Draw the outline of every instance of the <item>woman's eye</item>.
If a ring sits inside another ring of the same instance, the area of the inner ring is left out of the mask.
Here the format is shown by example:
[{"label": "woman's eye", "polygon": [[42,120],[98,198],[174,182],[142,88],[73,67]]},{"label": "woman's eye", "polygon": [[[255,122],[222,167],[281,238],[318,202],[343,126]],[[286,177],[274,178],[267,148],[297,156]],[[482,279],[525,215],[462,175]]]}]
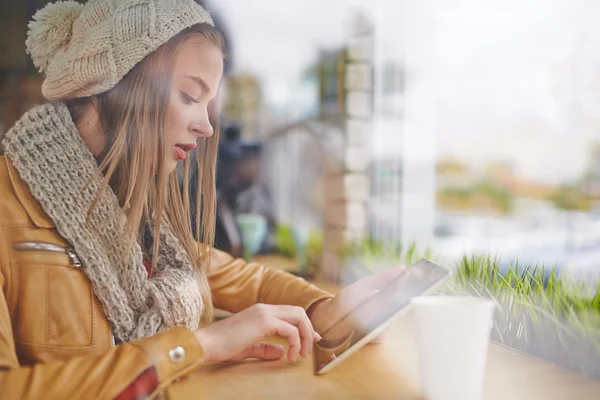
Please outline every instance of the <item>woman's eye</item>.
[{"label": "woman's eye", "polygon": [[199,102],[194,98],[185,92],[181,92],[181,96],[184,103],[190,105],[188,104],[197,103]]}]

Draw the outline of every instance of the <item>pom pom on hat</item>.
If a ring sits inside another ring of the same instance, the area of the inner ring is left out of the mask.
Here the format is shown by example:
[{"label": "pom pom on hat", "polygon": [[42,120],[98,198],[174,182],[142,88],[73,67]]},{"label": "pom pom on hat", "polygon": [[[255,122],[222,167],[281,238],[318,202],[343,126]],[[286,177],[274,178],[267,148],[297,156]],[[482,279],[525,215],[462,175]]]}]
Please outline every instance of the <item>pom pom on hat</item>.
[{"label": "pom pom on hat", "polygon": [[42,72],[46,69],[52,58],[57,52],[67,46],[71,38],[73,23],[79,15],[84,6],[74,1],[64,1],[49,4],[40,10],[33,16],[33,20],[29,24],[29,29],[26,42],[27,50],[27,54],[30,54],[35,66]]}]

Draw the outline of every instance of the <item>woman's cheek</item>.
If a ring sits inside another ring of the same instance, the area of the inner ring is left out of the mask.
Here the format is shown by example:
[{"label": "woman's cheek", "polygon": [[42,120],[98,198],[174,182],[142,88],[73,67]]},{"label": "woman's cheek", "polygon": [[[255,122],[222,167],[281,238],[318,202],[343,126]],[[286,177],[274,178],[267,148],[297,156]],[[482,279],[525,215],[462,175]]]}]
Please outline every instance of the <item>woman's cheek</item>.
[{"label": "woman's cheek", "polygon": [[182,127],[186,125],[184,123],[185,119],[185,115],[182,111],[182,107],[178,106],[170,106],[167,120],[168,122],[168,130],[174,134],[181,133]]}]

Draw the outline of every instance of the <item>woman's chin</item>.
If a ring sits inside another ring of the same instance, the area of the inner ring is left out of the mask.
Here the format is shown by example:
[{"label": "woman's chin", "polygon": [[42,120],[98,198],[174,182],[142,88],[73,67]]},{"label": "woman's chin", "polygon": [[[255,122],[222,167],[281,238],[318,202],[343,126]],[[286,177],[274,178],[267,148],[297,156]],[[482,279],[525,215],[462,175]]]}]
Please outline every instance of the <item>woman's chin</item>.
[{"label": "woman's chin", "polygon": [[177,160],[170,159],[166,161],[164,165],[165,171],[167,175],[170,174],[175,171],[179,162],[178,160]]}]

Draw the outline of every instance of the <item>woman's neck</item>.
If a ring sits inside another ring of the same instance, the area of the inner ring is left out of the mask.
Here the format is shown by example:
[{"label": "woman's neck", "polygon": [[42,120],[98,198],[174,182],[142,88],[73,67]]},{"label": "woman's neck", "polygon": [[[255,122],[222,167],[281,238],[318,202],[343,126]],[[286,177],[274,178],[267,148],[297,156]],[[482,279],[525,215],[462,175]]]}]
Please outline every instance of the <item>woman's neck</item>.
[{"label": "woman's neck", "polygon": [[83,140],[88,146],[91,152],[97,160],[99,156],[100,156],[104,149],[106,144],[106,136],[101,126],[98,113],[95,107],[91,104],[88,104],[81,115],[75,123],[76,126]]}]

